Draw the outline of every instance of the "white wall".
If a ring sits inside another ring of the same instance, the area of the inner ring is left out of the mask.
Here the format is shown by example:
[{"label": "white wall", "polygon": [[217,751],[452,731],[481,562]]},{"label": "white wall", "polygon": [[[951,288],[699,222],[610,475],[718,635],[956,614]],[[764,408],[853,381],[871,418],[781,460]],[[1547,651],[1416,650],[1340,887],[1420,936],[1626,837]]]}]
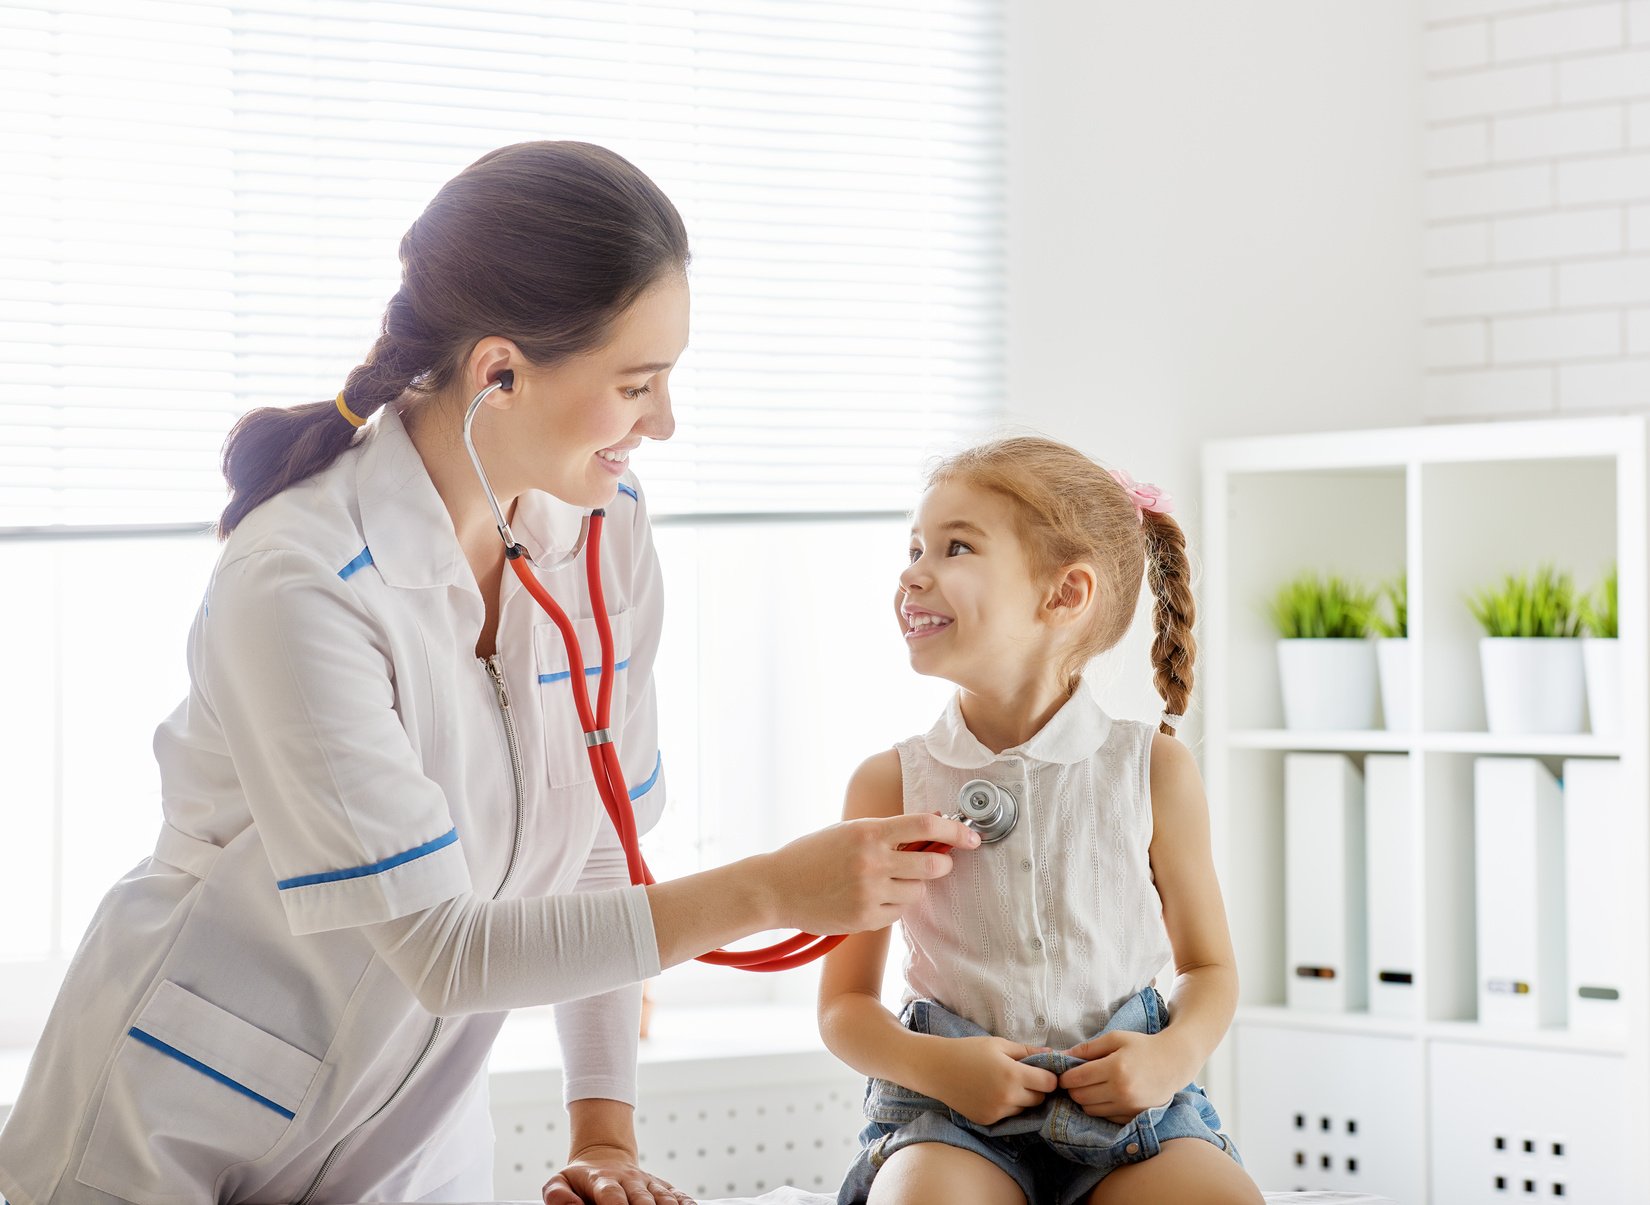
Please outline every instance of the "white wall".
[{"label": "white wall", "polygon": [[[1196,547],[1199,446],[1208,438],[1295,430],[1401,425],[1420,421],[1420,16],[1415,0],[1043,0],[1009,5],[1009,386],[1013,416],[1176,493]],[[1113,707],[1144,716],[1156,702],[1141,662],[1129,651],[1126,671],[1105,697]]]},{"label": "white wall", "polygon": [[1650,409],[1650,1],[1627,0],[1554,6],[1522,0],[1425,0],[1423,41],[1425,129],[1425,411],[1430,418],[1466,418]]}]

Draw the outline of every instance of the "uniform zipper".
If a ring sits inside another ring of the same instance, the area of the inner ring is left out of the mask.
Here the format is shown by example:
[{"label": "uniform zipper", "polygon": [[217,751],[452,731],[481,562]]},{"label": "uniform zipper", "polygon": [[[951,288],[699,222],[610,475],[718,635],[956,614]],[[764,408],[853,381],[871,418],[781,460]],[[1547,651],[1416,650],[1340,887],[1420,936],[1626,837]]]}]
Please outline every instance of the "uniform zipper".
[{"label": "uniform zipper", "polygon": [[504,875],[492,897],[497,900],[512,879],[519,857],[524,835],[524,775],[517,734],[501,668],[496,655],[486,659],[485,665],[494,685],[503,722],[513,775],[515,804],[514,826],[511,850]]},{"label": "uniform zipper", "polygon": [[[511,850],[504,874],[491,898],[498,899],[512,878],[518,861],[524,833],[524,777],[518,740],[501,668],[495,655],[483,661],[493,685],[501,714],[512,767],[515,811]],[[343,1152],[356,1135],[396,1101],[428,1057],[440,1035],[445,1019],[437,1017],[434,1022],[424,1044],[405,1074],[387,1099],[366,1119],[334,1145],[297,1205],[309,1205]]]}]

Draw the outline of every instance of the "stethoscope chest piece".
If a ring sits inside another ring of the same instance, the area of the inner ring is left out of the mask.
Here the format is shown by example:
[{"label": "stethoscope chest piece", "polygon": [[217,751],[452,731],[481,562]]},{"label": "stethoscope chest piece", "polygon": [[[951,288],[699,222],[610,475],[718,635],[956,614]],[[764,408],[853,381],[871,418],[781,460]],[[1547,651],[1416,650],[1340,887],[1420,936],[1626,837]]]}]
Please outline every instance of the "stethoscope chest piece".
[{"label": "stethoscope chest piece", "polygon": [[973,779],[964,784],[959,793],[957,817],[980,834],[982,844],[989,844],[1000,840],[1012,831],[1018,819],[1018,804],[1013,794],[1007,789],[984,779]]}]

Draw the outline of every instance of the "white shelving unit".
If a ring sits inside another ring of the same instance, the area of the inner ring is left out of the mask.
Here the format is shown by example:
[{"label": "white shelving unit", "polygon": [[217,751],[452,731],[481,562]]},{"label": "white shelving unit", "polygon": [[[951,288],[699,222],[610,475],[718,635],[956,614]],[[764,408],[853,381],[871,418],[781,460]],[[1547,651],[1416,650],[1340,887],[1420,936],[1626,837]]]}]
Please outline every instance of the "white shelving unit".
[{"label": "white shelving unit", "polygon": [[[1650,930],[1650,612],[1646,421],[1615,417],[1317,434],[1220,442],[1206,448],[1202,659],[1206,770],[1217,856],[1239,960],[1242,990],[1239,1018],[1209,1069],[1252,1170],[1267,1187],[1381,1192],[1404,1205],[1458,1205],[1555,1198],[1609,1205],[1650,1198]],[[1557,1029],[1513,1030],[1482,1024],[1477,1017],[1473,762],[1480,756],[1538,757],[1556,772],[1565,758],[1619,758],[1629,820],[1621,834],[1628,870],[1622,914],[1597,918],[1617,934],[1627,962],[1622,989],[1630,1025],[1620,1039]],[[1417,961],[1415,1019],[1292,1010],[1286,1006],[1283,760],[1292,751],[1408,754]],[[1464,600],[1476,589],[1550,561],[1590,586],[1613,561],[1619,565],[1622,738],[1570,735],[1510,738],[1486,732],[1476,626]],[[1373,583],[1408,573],[1415,731],[1296,732],[1283,729],[1274,638],[1265,605],[1279,585],[1305,569],[1355,575]]]}]

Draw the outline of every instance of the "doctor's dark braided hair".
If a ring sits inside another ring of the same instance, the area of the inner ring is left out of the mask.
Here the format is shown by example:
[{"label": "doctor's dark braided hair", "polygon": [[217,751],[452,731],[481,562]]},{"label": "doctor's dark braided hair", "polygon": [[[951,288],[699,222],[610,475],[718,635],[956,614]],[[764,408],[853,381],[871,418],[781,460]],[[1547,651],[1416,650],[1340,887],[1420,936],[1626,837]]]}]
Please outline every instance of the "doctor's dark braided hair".
[{"label": "doctor's dark braided hair", "polygon": [[[406,397],[412,403],[451,388],[476,342],[493,335],[511,339],[529,360],[545,366],[601,347],[613,321],[655,282],[685,270],[690,257],[685,228],[673,204],[641,170],[610,150],[584,143],[539,141],[516,144],[487,153],[443,186],[400,241],[402,283],[386,307],[379,334],[363,361],[346,375],[342,403],[362,419]],[[250,411],[236,423],[223,446],[222,465],[232,496],[217,525],[223,538],[257,505],[329,466],[354,442],[356,430],[330,399],[287,408],[267,407]]]},{"label": "doctor's dark braided hair", "polygon": [[[1169,714],[1183,717],[1189,704],[1193,681],[1195,611],[1184,533],[1169,514],[1140,513],[1122,485],[1093,460],[1067,445],[1040,437],[1018,436],[994,440],[946,458],[929,474],[928,486],[955,479],[998,494],[1011,502],[1034,572],[1051,580],[1065,567],[1079,562],[1091,565],[1097,576],[1097,602],[1091,620],[1069,649],[1061,672],[1074,686],[1087,662],[1121,642],[1134,618],[1143,581],[1149,585],[1154,600],[1152,658],[1155,684]],[[1173,735],[1173,727],[1162,723],[1160,731]]]}]

